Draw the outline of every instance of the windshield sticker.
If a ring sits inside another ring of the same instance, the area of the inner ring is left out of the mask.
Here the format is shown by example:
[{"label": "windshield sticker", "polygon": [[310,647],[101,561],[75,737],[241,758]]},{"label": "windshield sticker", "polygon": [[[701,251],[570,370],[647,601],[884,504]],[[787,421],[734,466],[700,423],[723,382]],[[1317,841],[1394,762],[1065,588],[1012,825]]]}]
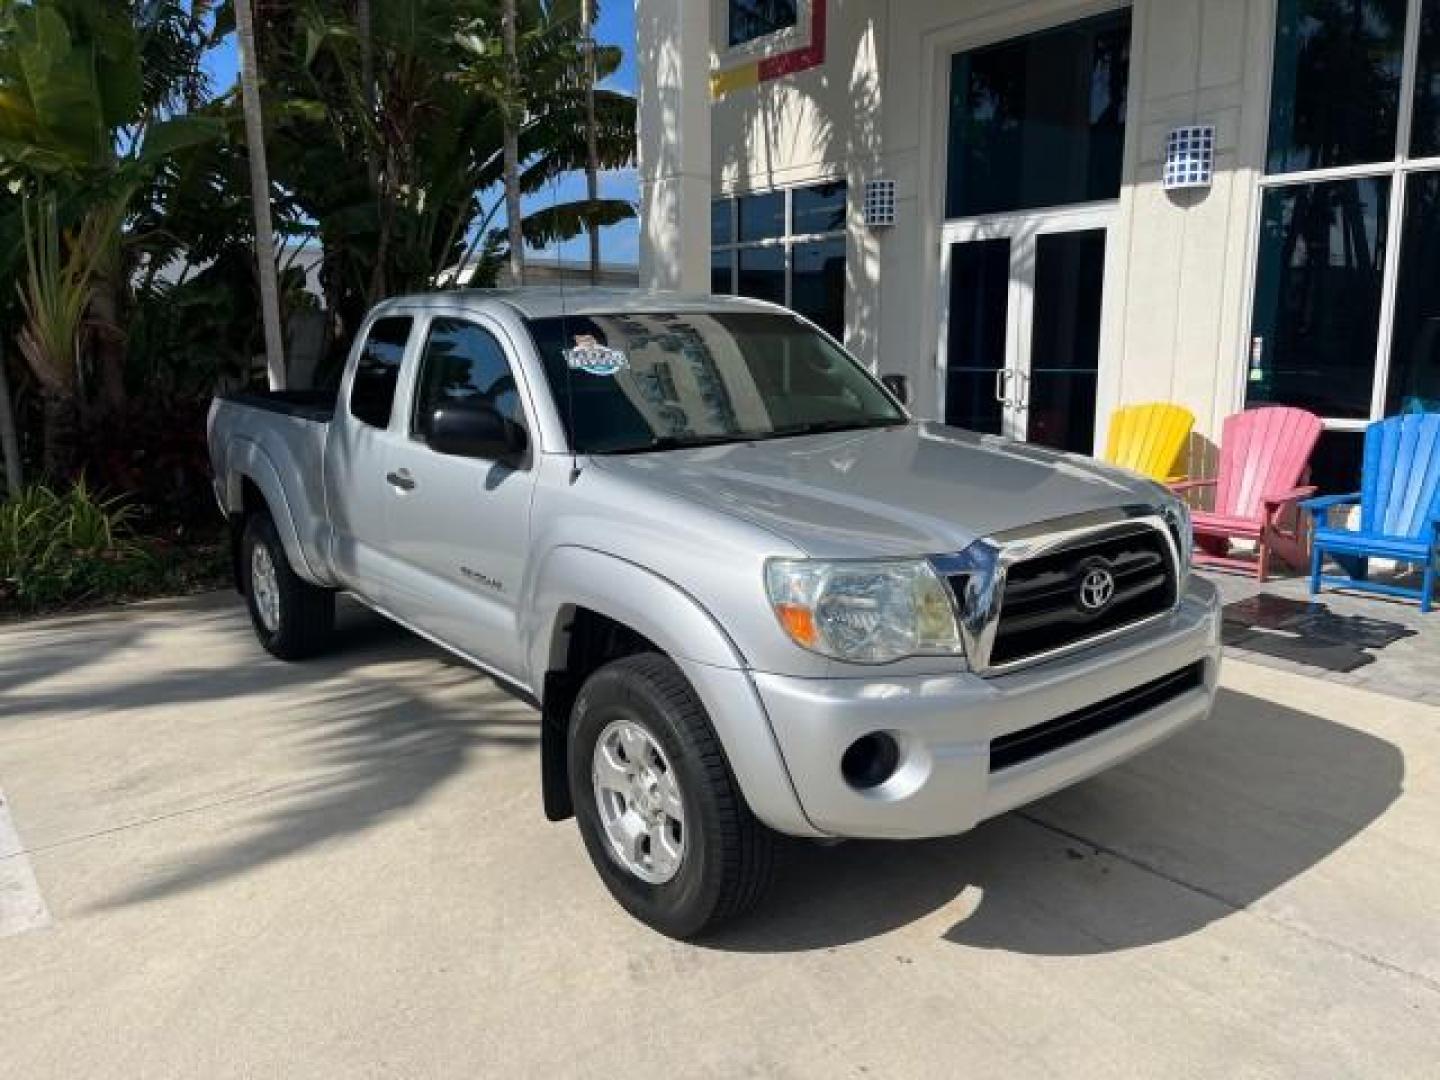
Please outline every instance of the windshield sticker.
[{"label": "windshield sticker", "polygon": [[572,369],[599,376],[612,376],[629,366],[628,358],[623,351],[610,348],[599,343],[594,337],[587,335],[577,335],[575,339],[575,347],[563,351],[568,365]]}]

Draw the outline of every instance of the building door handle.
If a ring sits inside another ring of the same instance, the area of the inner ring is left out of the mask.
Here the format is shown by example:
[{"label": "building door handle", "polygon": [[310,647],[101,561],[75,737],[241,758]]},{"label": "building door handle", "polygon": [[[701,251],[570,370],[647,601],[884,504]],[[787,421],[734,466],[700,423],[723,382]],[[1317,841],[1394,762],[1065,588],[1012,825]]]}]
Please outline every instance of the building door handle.
[{"label": "building door handle", "polygon": [[994,395],[997,402],[1003,405],[1009,405],[1013,404],[1008,395],[1010,381],[1015,373],[1011,368],[999,368],[996,372]]},{"label": "building door handle", "polygon": [[386,481],[393,487],[402,491],[411,491],[416,487],[416,483],[408,470],[402,469],[389,472],[386,476]]}]

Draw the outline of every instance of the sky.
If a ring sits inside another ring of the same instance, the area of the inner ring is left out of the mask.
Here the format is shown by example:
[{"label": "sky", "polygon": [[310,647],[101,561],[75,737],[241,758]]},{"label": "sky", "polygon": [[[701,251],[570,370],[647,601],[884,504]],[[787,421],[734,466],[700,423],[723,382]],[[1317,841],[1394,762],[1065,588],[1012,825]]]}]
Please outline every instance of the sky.
[{"label": "sky", "polygon": [[[600,43],[620,46],[625,57],[621,67],[604,85],[633,94],[636,89],[634,3],[610,0],[601,3],[595,37]],[[638,222],[632,220],[602,231],[602,260],[607,263],[633,265],[638,262]],[[233,34],[222,47],[213,53],[206,65],[218,91],[233,85],[238,67]],[[558,183],[554,192],[548,189],[524,200],[526,210],[548,205],[555,201],[565,202],[585,198],[585,180],[583,174],[575,174]],[[634,169],[601,173],[600,192],[601,198],[616,198],[638,203],[638,185]],[[585,261],[588,257],[588,242],[583,234],[559,248],[536,254],[536,258],[557,256],[566,260]],[[495,219],[502,228],[504,223],[503,212]]]}]

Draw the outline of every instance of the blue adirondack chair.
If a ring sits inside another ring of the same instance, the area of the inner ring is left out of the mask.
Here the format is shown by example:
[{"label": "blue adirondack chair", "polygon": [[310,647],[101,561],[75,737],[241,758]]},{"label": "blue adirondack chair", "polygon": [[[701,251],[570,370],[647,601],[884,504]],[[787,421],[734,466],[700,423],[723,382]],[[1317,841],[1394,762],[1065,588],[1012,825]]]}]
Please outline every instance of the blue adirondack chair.
[{"label": "blue adirondack chair", "polygon": [[[1431,611],[1440,558],[1440,413],[1409,413],[1373,423],[1366,429],[1361,493],[1309,499],[1300,505],[1314,516],[1310,591],[1313,596],[1325,584],[1420,599],[1422,612]],[[1424,572],[1421,591],[1368,581],[1368,558],[1375,557],[1422,565]],[[1330,527],[1326,520],[1330,508],[1358,503],[1362,509],[1359,530]],[[1349,574],[1348,578],[1322,574],[1323,560],[1328,553]]]}]

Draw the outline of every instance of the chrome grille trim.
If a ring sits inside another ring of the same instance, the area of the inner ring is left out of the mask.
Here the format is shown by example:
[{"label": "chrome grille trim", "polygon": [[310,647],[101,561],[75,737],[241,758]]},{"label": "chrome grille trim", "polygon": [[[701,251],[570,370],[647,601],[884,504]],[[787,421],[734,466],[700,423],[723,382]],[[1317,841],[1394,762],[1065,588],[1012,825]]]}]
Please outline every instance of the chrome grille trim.
[{"label": "chrome grille trim", "polygon": [[[1172,530],[1160,509],[1147,505],[1130,505],[1070,516],[982,538],[961,552],[930,559],[935,570],[950,583],[962,639],[971,671],[984,675],[1002,675],[1086,649],[1143,628],[1173,612],[1183,600],[1186,571]],[[1174,579],[1173,607],[1112,629],[1005,663],[991,665],[990,660],[999,626],[1008,572],[1011,566],[1105,534],[1126,523],[1154,529],[1162,538]],[[965,579],[963,596],[955,584],[958,579]]]}]

